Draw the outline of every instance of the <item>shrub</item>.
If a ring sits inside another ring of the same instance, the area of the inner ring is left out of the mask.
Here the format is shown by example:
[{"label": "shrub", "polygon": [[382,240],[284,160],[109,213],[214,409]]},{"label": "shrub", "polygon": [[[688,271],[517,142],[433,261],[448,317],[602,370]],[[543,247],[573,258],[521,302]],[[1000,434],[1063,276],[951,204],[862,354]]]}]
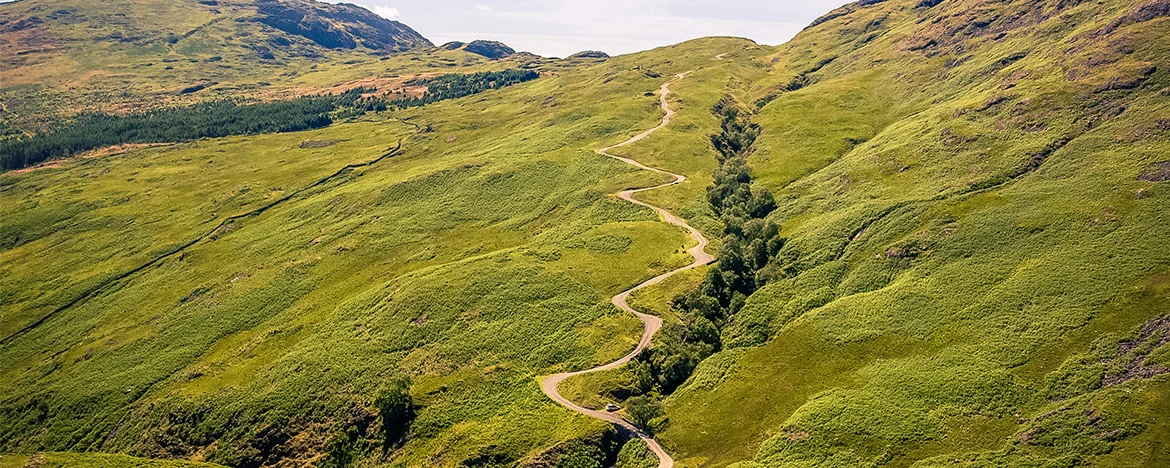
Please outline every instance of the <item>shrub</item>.
[{"label": "shrub", "polygon": [[663,409],[661,403],[655,398],[645,395],[641,395],[630,398],[626,402],[626,409],[633,423],[644,430],[650,430],[649,424],[651,420],[655,419],[663,414]]}]

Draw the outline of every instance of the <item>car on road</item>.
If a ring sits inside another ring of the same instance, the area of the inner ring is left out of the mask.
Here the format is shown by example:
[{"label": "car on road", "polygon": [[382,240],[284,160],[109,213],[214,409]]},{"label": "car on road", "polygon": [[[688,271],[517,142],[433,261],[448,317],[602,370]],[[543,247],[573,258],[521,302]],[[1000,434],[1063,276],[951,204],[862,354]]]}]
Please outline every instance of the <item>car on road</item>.
[{"label": "car on road", "polygon": [[610,403],[606,405],[605,410],[608,412],[614,412],[619,410],[621,408],[617,405],[612,403]]}]

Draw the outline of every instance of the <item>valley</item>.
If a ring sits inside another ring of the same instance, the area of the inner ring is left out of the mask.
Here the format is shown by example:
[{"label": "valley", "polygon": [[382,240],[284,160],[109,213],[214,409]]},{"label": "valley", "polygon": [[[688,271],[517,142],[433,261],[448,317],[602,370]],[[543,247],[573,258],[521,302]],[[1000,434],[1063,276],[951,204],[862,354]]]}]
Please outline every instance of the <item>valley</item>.
[{"label": "valley", "polygon": [[531,467],[1158,467],[1170,462],[1170,149],[1170,5],[1163,0],[890,0],[853,2],[827,13],[787,43],[768,47],[743,38],[706,37],[632,54],[545,58],[486,41],[436,45],[409,27],[357,7],[298,0],[114,1],[102,8],[66,0],[21,0],[0,5],[0,154],[7,162],[52,140],[43,160],[22,159],[0,175],[0,467],[372,466]]}]

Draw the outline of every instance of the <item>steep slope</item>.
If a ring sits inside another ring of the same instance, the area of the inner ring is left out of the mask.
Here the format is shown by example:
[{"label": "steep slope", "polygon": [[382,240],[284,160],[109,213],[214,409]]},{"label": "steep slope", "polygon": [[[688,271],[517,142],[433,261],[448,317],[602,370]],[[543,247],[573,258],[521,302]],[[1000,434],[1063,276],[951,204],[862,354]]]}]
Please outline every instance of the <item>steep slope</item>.
[{"label": "steep slope", "polygon": [[[374,462],[419,466],[485,465],[591,459],[599,463],[614,453],[612,428],[559,407],[539,392],[538,376],[609,362],[630,350],[640,334],[639,322],[608,304],[609,297],[653,276],[689,263],[687,233],[658,221],[655,213],[609,196],[623,188],[661,184],[659,175],[636,170],[590,150],[625,140],[661,120],[654,93],[665,75],[708,66],[712,56],[750,43],[720,38],[615,59],[586,69],[565,69],[521,85],[406,111],[361,117],[309,132],[211,139],[72,161],[33,171],[0,175],[5,235],[1,256],[4,340],[0,346],[0,451],[104,451],[156,458],[186,458],[239,466]],[[714,124],[706,110],[720,95],[714,92],[671,102],[680,113],[666,132]],[[706,171],[692,172],[689,159],[706,151],[701,133],[671,143],[693,145],[677,172],[699,176],[679,189],[701,190]],[[720,87],[728,73],[712,71],[695,84]]]},{"label": "steep slope", "polygon": [[[431,55],[431,43],[404,24],[384,19],[360,7],[344,4],[334,5],[308,0],[187,0],[84,2],[62,0],[25,0],[0,4],[0,56],[4,64],[0,93],[4,102],[0,135],[39,131],[52,121],[69,118],[82,111],[124,111],[217,98],[268,98],[312,91],[359,79],[431,72],[438,68],[472,65],[478,59],[473,54],[458,52]],[[410,52],[411,57],[392,54]]]},{"label": "steep slope", "polygon": [[[257,21],[285,32],[306,38],[323,47],[350,49],[361,47],[376,51],[398,52],[421,47],[432,47],[432,43],[404,24],[383,18],[361,7],[351,4],[329,4],[308,0],[257,0]],[[216,0],[209,4],[219,4]]]},{"label": "steep slope", "polygon": [[686,385],[666,400],[667,421],[659,438],[683,465],[812,466],[1164,466],[1170,459],[1170,380],[1167,375],[1170,251],[1169,185],[1163,172],[1170,154],[1170,40],[1170,6],[1164,1],[864,1],[836,10],[769,55],[730,58],[769,67],[769,74],[749,84],[761,133],[750,161],[756,180],[776,193],[779,207],[770,218],[784,227],[783,276],[753,295],[721,328],[723,351],[702,363]]},{"label": "steep slope", "polygon": [[[722,166],[711,146],[733,126],[760,130],[747,151],[751,179],[776,195],[768,220],[782,226],[783,243],[759,289],[712,322],[693,321],[673,298],[699,288],[710,268],[679,274],[628,299],[636,309],[661,314],[665,327],[652,348],[662,350],[700,336],[711,355],[665,398],[665,414],[646,423],[680,466],[1165,466],[1170,458],[1170,156],[1170,7],[1165,0],[867,0],[833,11],[786,45],[767,49],[739,39],[705,39],[604,61],[534,62],[545,76],[523,85],[387,115],[368,115],[307,132],[203,140],[64,162],[59,166],[0,177],[0,451],[98,451],[249,466],[384,464],[403,466],[609,466],[619,445],[610,426],[570,412],[539,393],[540,377],[590,368],[624,356],[639,340],[641,325],[607,300],[637,283],[691,263],[687,234],[608,194],[671,181],[595,154],[657,124],[662,117],[654,93],[672,74],[695,70],[671,87],[672,122],[645,139],[608,153],[688,177],[685,182],[638,198],[679,215],[719,245],[724,229],[705,192]],[[220,82],[221,96],[253,96],[264,80],[313,89],[375,75],[516,66],[511,57],[495,62],[453,46],[378,57],[365,45],[334,49],[256,21],[217,21],[169,47],[128,41],[76,41],[28,55],[4,90],[10,119],[62,112],[61,96],[95,95],[154,80],[160,88],[118,94],[114,101],[133,106],[180,89],[178,75],[157,72],[155,57],[197,56],[181,77]],[[613,370],[563,382],[561,394],[588,409],[629,396],[647,375]],[[282,62],[243,69],[245,40],[284,36],[294,46]],[[101,69],[118,74],[52,94],[29,76],[77,76]],[[188,1],[158,7],[197,26],[214,18]],[[67,24],[45,29],[13,16],[10,34],[82,34]],[[334,9],[322,6],[306,31],[338,32]],[[672,380],[687,377],[685,361],[675,359]]]}]

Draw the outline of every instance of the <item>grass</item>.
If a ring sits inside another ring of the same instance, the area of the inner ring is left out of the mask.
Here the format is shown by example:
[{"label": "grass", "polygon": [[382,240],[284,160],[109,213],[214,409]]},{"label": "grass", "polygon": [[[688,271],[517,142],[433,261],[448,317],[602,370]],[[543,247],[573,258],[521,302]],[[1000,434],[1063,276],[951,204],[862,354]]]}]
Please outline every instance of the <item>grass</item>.
[{"label": "grass", "polygon": [[[173,460],[152,460],[112,454],[90,454],[48,452],[50,453],[39,453],[30,457],[6,455],[0,461],[0,466],[7,468],[21,468],[27,466],[34,466],[58,468],[88,467],[103,468],[212,468],[222,466],[214,464]],[[12,464],[8,464],[8,458],[12,458]]]},{"label": "grass", "polygon": [[[1159,92],[1167,85],[1163,74],[1130,91],[1099,91],[1116,76],[1131,76],[1134,65],[1167,56],[1167,43],[1153,38],[1160,19],[1131,25],[1125,40],[1144,45],[1119,53],[1079,34],[1097,29],[1128,10],[1119,2],[1080,6],[1040,20],[1016,24],[1001,42],[982,39],[980,32],[948,33],[926,54],[904,47],[913,37],[934,34],[929,18],[966,18],[979,12],[978,2],[958,2],[914,10],[908,2],[884,2],[811,29],[776,51],[772,74],[751,84],[756,95],[766,94],[832,56],[805,87],[781,94],[761,109],[755,119],[764,129],[751,163],[762,183],[776,192],[782,207],[773,215],[790,241],[781,256],[800,273],[757,292],[722,334],[728,350],[709,359],[667,403],[668,426],[659,435],[683,466],[721,466],[748,459],[742,466],[926,466],[967,453],[987,464],[1081,462],[1104,467],[1127,463],[1081,438],[1085,421],[1048,418],[1047,384],[1095,343],[1106,350],[1164,312],[1169,299],[1157,286],[1170,261],[1157,246],[1170,227],[1155,207],[1166,188],[1135,179],[1142,168],[1166,152],[1165,139],[1148,130],[1166,109]],[[1147,456],[1138,466],[1154,466],[1163,452],[1158,379],[1135,379],[1116,389],[1097,382],[1070,394],[1087,411],[1101,411],[1126,434],[1105,445]],[[1053,71],[1053,63],[1076,64],[1094,54],[1110,56],[1114,64],[1072,81]],[[1064,432],[1041,444],[1026,435],[1058,423]],[[1026,1],[983,9],[1008,17]],[[967,60],[957,63],[949,44],[966,44]],[[1146,404],[1122,395],[1130,392],[1152,395]],[[1006,63],[1000,59],[1026,49],[1026,58]],[[994,96],[1011,95],[1005,105]]]},{"label": "grass", "polygon": [[[365,84],[395,87],[413,76],[449,73],[454,70],[475,71],[513,69],[522,63],[516,60],[491,61],[471,53],[430,48],[415,49],[402,54],[377,56],[360,50],[328,49],[253,21],[258,11],[253,1],[223,0],[216,6],[183,1],[118,0],[97,5],[58,0],[6,3],[0,7],[0,19],[13,22],[34,17],[44,22],[18,33],[5,51],[8,62],[0,92],[13,119],[5,119],[6,130],[38,131],[51,122],[72,117],[82,111],[121,112],[161,106],[177,106],[224,98],[260,100],[282,99],[361,81]],[[196,85],[208,85],[203,91],[185,94],[180,91]],[[274,57],[263,60],[260,50],[268,50]],[[573,66],[573,60],[549,67]],[[291,40],[290,46],[275,45],[281,40]]]},{"label": "grass", "polygon": [[[658,178],[595,154],[591,149],[638,132],[661,117],[644,94],[660,86],[628,62],[659,63],[681,51],[695,54],[676,68],[704,63],[731,39],[684,45],[510,88],[383,116],[372,115],[311,132],[216,139],[67,161],[59,166],[3,176],[10,239],[5,250],[5,333],[2,399],[12,412],[0,432],[5,450],[113,451],[148,457],[199,457],[232,466],[279,459],[307,461],[345,428],[378,421],[371,407],[378,387],[399,376],[408,376],[418,413],[405,444],[391,454],[360,453],[368,461],[409,466],[453,466],[485,460],[527,460],[567,440],[586,438],[606,425],[564,411],[539,393],[536,376],[608,362],[627,352],[640,333],[640,323],[609,305],[609,295],[687,262],[685,233],[657,221],[653,213],[611,197],[622,188],[655,184]],[[344,166],[377,159],[403,139],[402,150],[376,164],[347,170],[318,183]],[[45,315],[98,284],[107,285],[54,315]],[[202,240],[153,264],[150,259],[192,239]],[[223,221],[282,199],[286,200],[255,216]],[[144,264],[151,266],[111,284],[104,280]]]},{"label": "grass", "polygon": [[[722,330],[723,350],[704,361],[666,403],[656,436],[682,466],[1162,466],[1169,457],[1167,378],[1152,365],[1170,363],[1170,351],[1155,333],[1170,306],[1167,202],[1170,185],[1138,177],[1170,152],[1167,70],[1148,68],[1170,56],[1165,16],[1145,17],[1128,2],[952,1],[935,4],[894,0],[856,6],[775,49],[728,38],[704,39],[593,64],[545,63],[542,80],[385,116],[368,116],[311,132],[218,139],[66,161],[61,166],[0,176],[3,232],[0,337],[0,451],[103,451],[143,457],[197,458],[228,465],[305,463],[375,436],[381,421],[372,404],[381,388],[406,376],[418,416],[394,451],[355,450],[364,465],[437,466],[523,464],[602,443],[607,426],[552,404],[538,389],[537,377],[606,363],[627,352],[641,331],[638,323],[609,304],[610,295],[684,263],[685,233],[659,223],[651,212],[614,199],[613,192],[662,180],[594,153],[656,124],[661,117],[652,94],[670,74],[694,71],[672,87],[677,119],[660,133],[616,152],[689,177],[678,187],[638,195],[685,216],[715,240],[722,231],[702,198],[716,164],[707,137],[718,129],[710,108],[723,94],[759,108],[752,120],[764,129],[750,161],[756,179],[778,196],[774,220],[788,241],[778,257],[792,274],[757,291]],[[326,86],[373,74],[417,73],[456,59],[422,52],[379,61],[291,60],[278,88]],[[580,403],[597,406],[617,399],[631,377],[620,370],[568,380],[563,391]],[[639,292],[630,303],[675,321],[667,301],[700,282],[698,270]],[[3,92],[22,97],[18,112],[60,108],[59,93],[16,83]],[[226,20],[168,54],[212,55],[219,47]],[[645,451],[631,443],[615,455],[622,467],[644,465]],[[250,71],[230,69],[240,84],[221,91],[249,94]],[[379,157],[401,139],[403,149],[375,164],[338,170]],[[92,55],[102,44],[81,48],[91,60],[125,61],[125,55]],[[152,73],[112,67],[131,83]],[[66,54],[20,71],[22,81]],[[201,240],[155,263],[150,260],[196,238]],[[285,199],[259,215],[224,220]],[[470,71],[503,64],[456,63]],[[79,65],[76,71],[112,68],[97,62]],[[115,282],[108,280],[142,265],[150,266]]]},{"label": "grass", "polygon": [[[248,213],[300,190],[349,164],[373,160],[394,147],[397,141],[411,133],[413,127],[392,121],[356,124],[342,129],[200,141],[142,150],[112,158],[81,159],[67,169],[45,169],[26,176],[4,176],[4,205],[11,208],[3,213],[4,239],[5,298],[9,306],[0,331],[6,337],[103,279],[133,268],[174,247],[203,235],[231,216]],[[302,141],[326,139],[325,135],[341,142],[326,149],[300,149]]]},{"label": "grass", "polygon": [[657,465],[658,461],[654,455],[649,449],[645,442],[638,439],[633,439],[626,443],[622,448],[619,454],[616,468],[652,468]]},{"label": "grass", "polygon": [[0,466],[7,468],[22,468],[28,461],[31,456],[23,455],[13,455],[5,454],[0,456]]}]

